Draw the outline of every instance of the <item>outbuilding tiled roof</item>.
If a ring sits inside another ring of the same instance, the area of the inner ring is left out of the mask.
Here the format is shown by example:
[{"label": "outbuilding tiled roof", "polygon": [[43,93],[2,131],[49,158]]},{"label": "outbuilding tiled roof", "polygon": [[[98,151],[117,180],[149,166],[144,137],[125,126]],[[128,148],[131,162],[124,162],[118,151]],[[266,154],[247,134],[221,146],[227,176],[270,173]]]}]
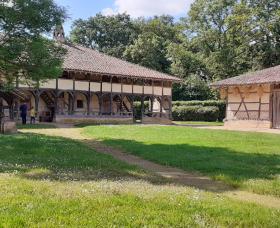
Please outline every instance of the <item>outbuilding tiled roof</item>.
[{"label": "outbuilding tiled roof", "polygon": [[93,73],[98,73],[102,74],[123,76],[144,78],[151,79],[165,80],[174,81],[180,81],[180,79],[176,77],[153,70],[113,57],[99,52],[95,50],[78,45],[67,44],[63,44],[63,46],[67,51],[64,61],[63,65],[63,69],[69,71],[81,71]]},{"label": "outbuilding tiled roof", "polygon": [[280,65],[277,66],[258,71],[252,72],[247,73],[239,76],[219,81],[212,84],[211,85],[211,86],[216,87],[235,86],[240,85],[262,84],[271,84],[280,83]]}]

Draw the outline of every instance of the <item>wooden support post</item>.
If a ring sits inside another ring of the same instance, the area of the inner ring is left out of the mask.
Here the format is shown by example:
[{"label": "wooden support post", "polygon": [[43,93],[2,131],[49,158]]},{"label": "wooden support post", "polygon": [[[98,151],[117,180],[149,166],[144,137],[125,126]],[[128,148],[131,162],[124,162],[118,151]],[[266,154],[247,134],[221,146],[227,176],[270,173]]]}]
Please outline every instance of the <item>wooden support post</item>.
[{"label": "wooden support post", "polygon": [[72,94],[68,93],[68,115],[71,115],[72,113],[72,98],[73,100]]},{"label": "wooden support post", "polygon": [[171,90],[170,101],[169,116],[170,120],[174,119],[173,118],[172,112],[173,108],[173,104],[172,103],[173,99],[172,90],[173,84],[171,81]]},{"label": "wooden support post", "polygon": [[261,106],[262,100],[260,96],[259,100],[259,104],[258,113],[258,120],[260,120],[261,114]]},{"label": "wooden support post", "polygon": [[92,111],[91,108],[91,97],[92,99],[91,93],[90,80],[89,78],[89,83],[88,94],[87,109],[87,115],[90,115]]},{"label": "wooden support post", "polygon": [[55,122],[56,118],[56,117],[58,113],[58,79],[56,79],[56,88],[54,98],[54,108],[53,119]]},{"label": "wooden support post", "polygon": [[132,96],[132,101],[131,106],[133,118],[133,122],[135,122],[135,116],[134,103],[134,96]]},{"label": "wooden support post", "polygon": [[73,92],[73,96],[72,111],[72,115],[74,115],[76,111],[77,105],[77,100],[76,102],[77,98],[77,95],[75,91]]},{"label": "wooden support post", "polygon": [[76,102],[77,98],[76,90],[75,81],[75,76],[73,76],[73,106],[72,115],[75,115],[77,106],[77,100]]},{"label": "wooden support post", "polygon": [[103,113],[103,86],[102,79],[103,81],[103,76],[101,76],[100,89],[101,94],[99,98],[99,103],[100,107],[99,110],[99,115],[102,115]]},{"label": "wooden support post", "polygon": [[58,91],[55,92],[54,105],[55,103],[54,112],[54,119],[55,121],[58,114]]},{"label": "wooden support post", "polygon": [[154,101],[154,97],[153,96],[149,99],[151,99],[151,114],[153,117],[153,111]]},{"label": "wooden support post", "polygon": [[162,117],[163,109],[163,96],[164,92],[163,91],[164,88],[163,85],[164,87],[163,82],[162,80],[162,94],[160,100],[160,117]]},{"label": "wooden support post", "polygon": [[88,92],[87,99],[87,115],[89,116],[91,113],[91,97],[92,97],[90,92]]},{"label": "wooden support post", "polygon": [[112,90],[112,76],[110,79],[111,88],[110,97],[110,115],[112,115],[112,107],[113,103]]},{"label": "wooden support post", "polygon": [[141,120],[143,118],[144,114],[144,97],[142,94],[141,99]]},{"label": "wooden support post", "polygon": [[120,100],[121,98],[120,109],[121,115],[123,112],[123,101],[124,103],[123,98],[124,100],[123,95],[123,79],[121,76],[121,96]]},{"label": "wooden support post", "polygon": [[40,92],[38,89],[35,93],[35,114],[38,119],[39,107],[40,93]]}]

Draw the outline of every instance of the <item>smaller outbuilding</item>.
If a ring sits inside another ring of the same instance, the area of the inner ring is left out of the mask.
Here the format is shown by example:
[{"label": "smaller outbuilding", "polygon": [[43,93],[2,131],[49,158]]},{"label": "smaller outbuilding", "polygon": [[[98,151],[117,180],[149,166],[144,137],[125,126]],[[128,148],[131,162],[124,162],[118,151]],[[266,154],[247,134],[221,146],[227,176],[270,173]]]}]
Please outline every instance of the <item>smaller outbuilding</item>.
[{"label": "smaller outbuilding", "polygon": [[213,83],[211,86],[220,90],[221,97],[226,100],[227,107],[226,110],[225,127],[230,128],[275,128],[280,129],[280,65],[255,72],[250,72],[243,75],[231,78]]}]

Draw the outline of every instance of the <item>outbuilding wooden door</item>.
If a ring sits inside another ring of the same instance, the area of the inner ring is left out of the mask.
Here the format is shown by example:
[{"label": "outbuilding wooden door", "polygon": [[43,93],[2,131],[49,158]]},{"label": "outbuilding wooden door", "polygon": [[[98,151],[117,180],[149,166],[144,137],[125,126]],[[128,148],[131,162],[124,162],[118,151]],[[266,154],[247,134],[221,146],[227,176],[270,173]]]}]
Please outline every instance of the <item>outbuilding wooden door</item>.
[{"label": "outbuilding wooden door", "polygon": [[273,128],[277,128],[280,129],[280,90],[275,90],[273,93]]}]

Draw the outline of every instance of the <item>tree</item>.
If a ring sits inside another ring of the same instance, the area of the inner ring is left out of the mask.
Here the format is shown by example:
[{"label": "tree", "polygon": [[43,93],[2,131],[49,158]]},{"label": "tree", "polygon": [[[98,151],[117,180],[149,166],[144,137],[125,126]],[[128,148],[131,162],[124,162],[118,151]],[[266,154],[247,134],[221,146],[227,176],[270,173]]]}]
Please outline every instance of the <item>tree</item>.
[{"label": "tree", "polygon": [[149,68],[157,70],[162,72],[169,73],[170,71],[170,65],[171,63],[167,55],[167,48],[170,43],[177,42],[179,41],[178,37],[179,31],[178,23],[174,23],[174,18],[170,16],[166,15],[161,16],[156,16],[151,19],[146,19],[140,18],[134,21],[140,29],[141,33],[138,37],[133,44],[127,47],[124,53],[124,58],[129,61],[142,65]]},{"label": "tree", "polygon": [[[12,84],[18,79],[26,81],[34,81],[38,83],[39,81],[59,76],[62,71],[61,67],[62,63],[62,58],[65,52],[60,46],[42,36],[50,33],[57,24],[61,24],[66,17],[65,10],[55,4],[53,0],[1,0],[0,5],[0,77],[1,75],[0,86],[2,91],[6,88],[11,88]],[[0,100],[0,107],[2,103]]]},{"label": "tree", "polygon": [[211,90],[207,81],[203,80],[195,74],[191,74],[188,78],[184,78],[184,79],[183,83],[179,84],[175,84],[173,88],[173,97],[172,97],[175,101],[178,100],[188,100],[186,101],[193,100],[206,100],[217,99],[217,95],[215,91]]},{"label": "tree", "polygon": [[[252,55],[253,59],[252,66],[255,69],[259,69],[271,67],[280,64],[280,23],[279,25],[280,17],[280,0],[268,0],[264,1],[252,0],[246,0],[246,8],[250,10],[252,14],[246,14],[250,16],[248,20],[251,26],[250,40],[252,51]],[[236,15],[245,17],[246,15],[241,13]],[[239,5],[245,6],[241,2]],[[244,31],[244,25],[243,28]]]},{"label": "tree", "polygon": [[129,15],[124,13],[111,16],[103,16],[102,14],[98,14],[94,17],[92,17],[86,20],[79,19],[74,22],[72,28],[71,35],[71,41],[78,43],[90,48],[96,49],[107,54],[117,57],[121,58],[126,47],[127,46],[133,43],[134,39],[136,39],[139,33],[139,29],[132,21]]},{"label": "tree", "polygon": [[53,30],[56,25],[61,24],[66,17],[64,8],[58,7],[52,0],[2,0],[0,4],[0,45],[0,74],[10,81],[14,81],[18,76],[18,72],[22,71],[22,79],[33,80],[47,79],[51,77],[57,77],[61,72],[62,57],[63,53],[61,48],[53,42],[42,36],[42,34],[48,35]]},{"label": "tree", "polygon": [[[233,66],[233,62],[236,57],[234,47],[231,46],[236,39],[230,42],[232,40],[229,33],[229,27],[226,19],[231,15],[236,2],[236,0],[206,0],[208,1],[200,0],[196,0],[192,6],[187,19],[187,29],[192,33],[192,44],[203,60],[210,74],[209,77],[215,79],[227,78],[227,77],[239,74]],[[235,45],[240,45],[240,42]]]},{"label": "tree", "polygon": [[163,38],[156,35],[157,34],[149,33],[145,33],[140,35],[133,45],[128,46],[124,54],[125,59],[131,62],[156,70],[164,72],[167,72],[170,64],[167,59],[166,56],[164,44],[165,42]]},{"label": "tree", "polygon": [[199,54],[194,53],[191,49],[190,43],[186,40],[179,44],[173,43],[169,45],[168,50],[168,56],[172,63],[171,66],[171,73],[183,79],[183,83],[174,85],[173,90],[173,100],[204,100],[216,98],[214,92],[208,87],[209,80],[208,76],[209,74],[205,65],[201,59]]},{"label": "tree", "polygon": [[279,25],[280,9],[280,4],[279,0],[260,1],[256,0],[245,0],[241,1],[235,0],[196,0],[193,4],[186,20],[186,28],[191,34],[190,38],[195,51],[200,55],[208,69],[211,77],[213,80],[226,78],[235,76],[253,69],[260,69],[273,66],[280,63],[279,56],[280,41],[279,37],[280,33]]}]

